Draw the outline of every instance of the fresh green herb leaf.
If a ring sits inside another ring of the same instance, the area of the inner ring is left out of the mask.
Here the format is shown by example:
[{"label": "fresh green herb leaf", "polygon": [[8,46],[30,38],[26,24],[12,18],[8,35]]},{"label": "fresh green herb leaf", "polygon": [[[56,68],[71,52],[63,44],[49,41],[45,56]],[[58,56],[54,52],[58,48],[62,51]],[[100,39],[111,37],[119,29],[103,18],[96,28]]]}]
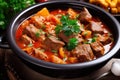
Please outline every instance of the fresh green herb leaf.
[{"label": "fresh green herb leaf", "polygon": [[66,16],[62,16],[60,22],[61,20],[61,25],[58,25],[55,29],[57,35],[60,31],[64,31],[64,32],[66,36],[70,36],[72,34],[81,32],[80,31],[80,27],[77,22],[77,20],[73,20],[69,18],[69,15],[64,15]]},{"label": "fresh green herb leaf", "polygon": [[57,53],[59,51],[56,50],[52,50],[53,53]]},{"label": "fresh green herb leaf", "polygon": [[1,29],[5,29],[7,21],[6,23],[5,15],[6,17],[5,12],[6,10],[7,12],[8,5],[4,0],[0,0],[0,27]]},{"label": "fresh green herb leaf", "polygon": [[35,35],[36,37],[40,37],[40,33],[38,32],[36,32]]},{"label": "fresh green herb leaf", "polygon": [[89,39],[87,40],[89,41],[85,42],[85,44],[89,44],[95,42],[96,42],[96,37],[94,37]]},{"label": "fresh green herb leaf", "polygon": [[53,50],[51,51],[55,54],[54,55],[58,56],[58,51],[57,50]]},{"label": "fresh green herb leaf", "polygon": [[70,30],[67,30],[63,33],[67,36],[69,36],[73,34]]},{"label": "fresh green herb leaf", "polygon": [[92,42],[96,42],[96,37],[93,37],[91,42],[94,43]]},{"label": "fresh green herb leaf", "polygon": [[5,24],[4,21],[0,21],[0,25],[4,25]]},{"label": "fresh green herb leaf", "polygon": [[61,20],[61,22],[63,25],[66,24],[67,20],[68,22],[69,16],[70,15],[65,15],[67,16],[62,16],[60,22]]},{"label": "fresh green herb leaf", "polygon": [[40,34],[39,32],[40,35],[42,35],[46,33],[41,29],[39,29]]},{"label": "fresh green herb leaf", "polygon": [[57,27],[55,29],[56,34],[57,34],[61,31],[62,27],[61,25],[57,25]]},{"label": "fresh green herb leaf", "polygon": [[75,38],[71,38],[68,43],[67,45],[67,49],[71,51],[73,49],[78,45],[78,40]]},{"label": "fresh green herb leaf", "polygon": [[31,43],[27,45],[29,46],[27,47],[32,47],[34,45]]},{"label": "fresh green herb leaf", "polygon": [[[1,23],[0,28],[4,30],[4,28],[5,30],[10,21],[13,16],[20,11],[24,9],[33,4],[35,4],[35,0],[0,0],[0,21],[4,22],[4,24],[2,24]],[[8,14],[9,12],[9,16]]]}]

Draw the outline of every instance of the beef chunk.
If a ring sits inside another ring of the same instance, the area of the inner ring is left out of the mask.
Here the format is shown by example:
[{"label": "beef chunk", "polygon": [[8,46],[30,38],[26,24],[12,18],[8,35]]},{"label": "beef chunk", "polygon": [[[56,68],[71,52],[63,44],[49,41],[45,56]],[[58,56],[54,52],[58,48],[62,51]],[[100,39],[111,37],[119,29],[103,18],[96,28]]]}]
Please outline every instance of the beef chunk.
[{"label": "beef chunk", "polygon": [[105,51],[103,46],[102,43],[99,42],[99,41],[95,41],[97,42],[94,42],[90,44],[94,53],[94,54],[96,57],[100,57],[104,55],[104,51]]},{"label": "beef chunk", "polygon": [[23,42],[27,45],[31,43],[34,43],[35,41],[31,39],[31,38],[26,35],[22,35],[21,39],[22,39]]},{"label": "beef chunk", "polygon": [[28,48],[24,48],[23,51],[24,51],[30,55],[32,56],[36,56],[35,57],[40,59],[43,60],[47,61],[48,59],[48,58],[47,54],[42,51],[42,50],[34,48],[35,47],[26,47]]},{"label": "beef chunk", "polygon": [[71,52],[73,52],[73,56],[74,54],[78,59],[80,62],[84,62],[89,61],[94,59],[94,55],[91,48],[89,44],[81,44],[83,45],[79,45]]},{"label": "beef chunk", "polygon": [[45,39],[45,37],[44,32],[40,31],[41,30],[37,28],[32,24],[31,24],[25,28],[24,33],[31,37],[33,40],[40,40],[40,41]]},{"label": "beef chunk", "polygon": [[69,40],[69,39],[74,37],[74,35],[66,36],[64,33],[64,31],[61,31],[58,35],[58,37],[62,39],[63,41],[67,43]]},{"label": "beef chunk", "polygon": [[99,41],[104,45],[108,44],[112,42],[112,39],[109,34],[105,34],[101,35],[102,34],[97,34],[98,38]]},{"label": "beef chunk", "polygon": [[68,36],[66,36],[62,30],[58,35],[58,37],[64,41],[64,42],[68,43],[69,39],[74,38],[78,39],[79,44],[80,43],[83,42],[83,39],[81,35],[80,34],[74,35],[75,34]]},{"label": "beef chunk", "polygon": [[80,13],[79,20],[82,22],[88,22],[92,17],[92,16],[86,8],[82,8],[85,9]]},{"label": "beef chunk", "polygon": [[34,51],[35,57],[40,58],[42,60],[43,60],[47,61],[48,59],[47,53],[46,55],[43,51],[42,51],[38,49],[35,49],[34,47]]},{"label": "beef chunk", "polygon": [[30,18],[30,22],[34,24],[37,28],[41,28],[44,24],[43,23],[45,20],[46,19],[42,16],[33,16]]},{"label": "beef chunk", "polygon": [[96,33],[96,32],[99,33],[104,33],[104,29],[102,27],[101,23],[99,22],[90,21],[90,22],[87,28],[91,30]]},{"label": "beef chunk", "polygon": [[45,49],[50,50],[57,50],[61,47],[65,45],[64,42],[63,42],[59,40],[55,37],[53,36],[49,36],[51,37],[47,37],[44,42],[45,46]]}]

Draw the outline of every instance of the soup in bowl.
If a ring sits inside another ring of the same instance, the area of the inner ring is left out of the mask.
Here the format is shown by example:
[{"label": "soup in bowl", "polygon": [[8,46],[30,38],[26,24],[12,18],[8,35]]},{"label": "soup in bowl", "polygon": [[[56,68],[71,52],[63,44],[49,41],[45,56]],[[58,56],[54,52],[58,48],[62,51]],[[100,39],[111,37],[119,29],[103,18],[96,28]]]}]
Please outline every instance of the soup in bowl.
[{"label": "soup in bowl", "polygon": [[99,21],[101,20],[97,17],[92,16],[87,9],[88,8],[83,8],[83,10],[77,11],[71,8],[65,9],[66,10],[58,9],[50,11],[46,8],[44,8],[42,9],[25,20],[21,23],[17,31],[16,32],[16,41],[19,47],[25,52],[29,55],[42,60],[59,64],[64,64],[79,63],[93,60],[102,56],[109,51],[112,47],[114,40],[113,36],[109,29],[110,28],[103,23],[105,22]]},{"label": "soup in bowl", "polygon": [[8,41],[12,50],[16,53],[23,62],[34,70],[52,77],[57,77],[70,78],[84,76],[97,70],[103,66],[116,54],[119,49],[120,41],[120,30],[119,23],[112,15],[100,8],[91,4],[77,1],[66,1],[62,0],[64,1],[53,1],[37,4],[30,7],[24,10],[17,15],[13,20],[10,25],[8,29]]}]

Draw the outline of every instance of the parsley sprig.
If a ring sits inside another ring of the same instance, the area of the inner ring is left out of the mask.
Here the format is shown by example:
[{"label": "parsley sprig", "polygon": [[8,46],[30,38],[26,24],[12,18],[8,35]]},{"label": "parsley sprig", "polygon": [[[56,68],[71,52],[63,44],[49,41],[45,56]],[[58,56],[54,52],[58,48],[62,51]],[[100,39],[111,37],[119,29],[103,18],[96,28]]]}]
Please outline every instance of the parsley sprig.
[{"label": "parsley sprig", "polygon": [[89,40],[83,43],[87,44],[91,44],[90,43],[96,42],[97,37],[93,37],[94,38],[87,39]]},{"label": "parsley sprig", "polygon": [[70,20],[69,15],[63,15],[60,20],[61,22],[61,24],[59,26],[58,24],[56,28],[55,29],[57,35],[60,31],[64,31],[64,34],[67,36],[69,36],[75,33],[79,33],[80,31],[80,26],[78,24],[76,19],[71,19]]},{"label": "parsley sprig", "polygon": [[67,48],[69,51],[75,48],[78,44],[78,40],[75,38],[71,38],[68,43],[67,46]]},{"label": "parsley sprig", "polygon": [[[35,4],[35,0],[0,0],[0,29],[5,30],[12,18],[15,14],[24,9],[27,8],[27,7],[32,5]],[[9,16],[8,14],[9,12]]]}]

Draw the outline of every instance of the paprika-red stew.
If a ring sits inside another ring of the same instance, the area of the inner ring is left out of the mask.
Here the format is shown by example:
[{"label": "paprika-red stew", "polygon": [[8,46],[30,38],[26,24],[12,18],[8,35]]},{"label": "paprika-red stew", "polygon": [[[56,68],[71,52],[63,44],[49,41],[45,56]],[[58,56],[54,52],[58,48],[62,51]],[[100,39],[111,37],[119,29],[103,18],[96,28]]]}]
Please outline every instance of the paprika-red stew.
[{"label": "paprika-red stew", "polygon": [[107,26],[98,18],[97,18],[90,14],[90,13],[86,8],[82,8],[84,9],[79,11],[71,8],[65,9],[66,10],[60,9],[53,10],[51,11],[46,8],[44,8],[42,9],[22,22],[19,27],[16,33],[16,41],[19,47],[29,55],[39,59],[42,60],[55,63],[58,64],[68,64],[85,62],[93,60],[102,56],[110,50],[112,46],[113,42],[113,38],[112,34]]}]

